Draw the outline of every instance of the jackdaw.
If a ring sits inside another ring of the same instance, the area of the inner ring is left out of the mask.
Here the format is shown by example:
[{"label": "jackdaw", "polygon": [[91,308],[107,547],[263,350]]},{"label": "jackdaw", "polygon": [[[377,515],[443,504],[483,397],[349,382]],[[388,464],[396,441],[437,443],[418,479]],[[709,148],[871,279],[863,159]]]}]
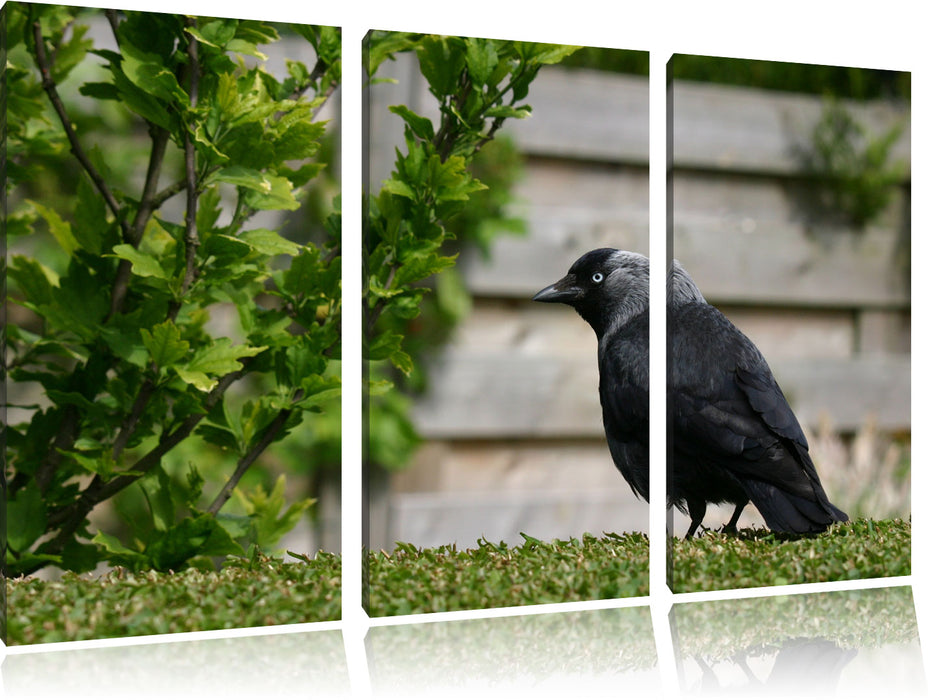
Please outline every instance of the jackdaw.
[{"label": "jackdaw", "polygon": [[[724,530],[734,531],[743,507],[752,501],[771,530],[796,533],[822,532],[833,522],[847,520],[847,515],[829,502],[808,453],[806,438],[764,359],[752,342],[705,300],[696,285],[678,262],[673,261],[669,280],[667,306],[669,334],[668,408],[671,424],[672,462],[668,480],[668,503],[690,516],[691,524],[686,536],[691,539],[702,522],[708,503],[732,503],[736,508]],[[598,339],[599,389],[605,432],[614,463],[637,495],[649,501],[649,371],[649,264],[646,256],[608,248],[591,251],[577,260],[564,278],[534,295],[534,301],[570,304],[592,327]]]}]

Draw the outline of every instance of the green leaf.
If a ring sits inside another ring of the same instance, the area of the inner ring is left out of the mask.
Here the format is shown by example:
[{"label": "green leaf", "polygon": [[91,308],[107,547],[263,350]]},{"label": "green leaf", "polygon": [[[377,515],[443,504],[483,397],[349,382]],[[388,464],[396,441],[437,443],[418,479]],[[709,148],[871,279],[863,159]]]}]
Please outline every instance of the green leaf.
[{"label": "green leaf", "polygon": [[295,198],[292,192],[292,184],[287,178],[267,174],[255,169],[239,166],[231,166],[222,169],[209,178],[210,182],[223,182],[245,188],[248,192],[244,202],[250,207],[261,210],[295,210],[301,205]]},{"label": "green leaf", "polygon": [[296,255],[301,249],[299,245],[282,237],[277,233],[268,229],[256,229],[249,231],[245,231],[238,236],[238,239],[245,242],[254,250],[262,254],[271,256],[281,254]]},{"label": "green leaf", "polygon": [[431,35],[424,38],[417,49],[421,72],[428,81],[431,92],[440,99],[455,92],[459,76],[464,66],[463,47],[455,38]]},{"label": "green leaf", "polygon": [[413,131],[417,137],[427,141],[432,141],[435,135],[433,125],[430,119],[421,116],[417,114],[404,105],[389,106],[389,111],[403,118],[405,122]]},{"label": "green leaf", "polygon": [[285,475],[281,474],[277,479],[272,490],[269,494],[259,485],[246,494],[239,489],[235,489],[234,493],[244,509],[251,517],[254,542],[264,551],[268,551],[277,546],[281,539],[296,526],[304,513],[315,501],[309,498],[298,501],[292,504],[281,514],[285,504],[285,490],[286,482]]},{"label": "green leaf", "polygon": [[7,540],[9,547],[18,552],[26,549],[45,532],[47,519],[46,507],[38,486],[34,481],[29,481],[23,488],[19,489],[7,503],[7,521],[8,525]]},{"label": "green leaf", "polygon": [[161,368],[170,366],[187,355],[189,350],[189,342],[181,340],[181,332],[172,320],[168,320],[160,324],[153,326],[151,331],[144,328],[140,328],[140,334],[154,364]]},{"label": "green leaf", "polygon": [[244,365],[239,361],[243,358],[255,356],[268,348],[266,347],[231,346],[230,338],[221,338],[212,345],[197,351],[189,363],[183,367],[178,366],[172,367],[182,380],[202,391],[210,391],[218,381],[211,376],[220,376],[241,370]]},{"label": "green leaf", "polygon": [[163,63],[160,56],[142,51],[131,43],[126,43],[121,46],[123,56],[122,67],[125,74],[134,85],[146,93],[166,102],[182,105],[187,104],[187,95],[178,82],[173,69]]},{"label": "green leaf", "polygon": [[96,256],[103,252],[104,234],[110,228],[103,199],[94,188],[88,177],[81,177],[78,182],[77,197],[77,202],[74,213],[74,221],[73,234],[81,247]]},{"label": "green leaf", "polygon": [[115,468],[115,464],[106,452],[97,457],[84,454],[77,451],[72,451],[60,450],[61,453],[68,456],[81,466],[84,470],[91,474],[100,475],[103,479],[108,479],[113,475]]},{"label": "green leaf", "polygon": [[414,368],[412,359],[402,348],[403,335],[384,330],[376,339],[370,341],[367,359],[373,361],[388,359],[394,366],[408,376]]},{"label": "green leaf", "polygon": [[394,280],[396,285],[403,285],[424,279],[454,265],[458,255],[450,256],[443,256],[433,253],[428,255],[413,256],[400,267]]},{"label": "green leaf", "polygon": [[394,178],[381,183],[383,190],[391,194],[399,195],[411,200],[416,200],[416,195],[409,185],[398,179]]},{"label": "green leaf", "polygon": [[9,274],[29,302],[33,305],[46,305],[52,303],[53,293],[53,287],[58,285],[58,276],[51,270],[36,260],[22,256],[14,256],[11,264],[8,268]]},{"label": "green leaf", "polygon": [[140,251],[128,244],[120,244],[113,247],[113,254],[117,257],[130,261],[132,265],[132,270],[134,274],[143,277],[152,277],[164,280],[168,280],[169,276],[162,267],[158,259]]},{"label": "green leaf", "polygon": [[48,225],[49,231],[65,252],[70,256],[79,246],[78,242],[73,234],[70,224],[62,219],[60,215],[55,211],[39,203],[32,200],[27,200],[30,205],[35,209]]},{"label": "green leaf", "polygon": [[140,552],[129,548],[123,545],[115,536],[99,531],[91,539],[92,543],[99,545],[103,548],[106,554],[105,559],[112,565],[117,565],[126,566],[132,569],[137,569],[148,565],[149,561],[147,557]]},{"label": "green leaf", "polygon": [[495,44],[489,40],[472,38],[467,41],[466,61],[469,75],[473,83],[477,86],[484,86],[497,66],[499,59]]},{"label": "green leaf", "polygon": [[272,192],[272,185],[267,177],[263,172],[253,169],[241,166],[229,166],[218,171],[209,178],[210,182],[218,181],[255,190],[260,192],[267,193]]},{"label": "green leaf", "polygon": [[531,115],[532,109],[526,105],[519,107],[514,107],[506,105],[501,105],[490,108],[485,114],[486,117],[495,118],[513,118],[524,119]]},{"label": "green leaf", "polygon": [[230,536],[212,514],[204,513],[193,518],[187,517],[169,529],[146,548],[146,553],[154,568],[162,571],[173,570],[177,571],[184,567],[189,559],[196,556],[222,556],[230,554],[240,554],[244,551]]},{"label": "green leaf", "polygon": [[288,178],[277,176],[268,176],[269,191],[250,190],[245,197],[245,203],[252,208],[263,211],[272,211],[281,210],[294,211],[302,205],[294,196],[292,183]]}]

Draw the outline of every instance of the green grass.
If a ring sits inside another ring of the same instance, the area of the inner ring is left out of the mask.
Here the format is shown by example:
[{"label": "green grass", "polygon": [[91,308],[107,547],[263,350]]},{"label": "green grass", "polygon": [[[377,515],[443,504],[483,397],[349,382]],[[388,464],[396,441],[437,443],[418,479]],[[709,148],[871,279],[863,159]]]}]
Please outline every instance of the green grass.
[{"label": "green grass", "polygon": [[821,535],[809,537],[788,537],[760,529],[743,529],[735,536],[710,531],[691,540],[673,539],[672,544],[672,589],[677,593],[817,582],[835,581],[910,575],[910,522],[898,520],[860,520],[837,524]]},{"label": "green grass", "polygon": [[476,549],[458,550],[451,546],[423,549],[400,543],[392,553],[382,551],[369,553],[369,613],[374,617],[396,615],[641,596],[649,594],[649,550],[647,537],[642,534],[610,535],[600,538],[585,534],[582,539],[543,541],[527,536],[524,544],[514,547],[482,541]]},{"label": "green grass", "polygon": [[[13,645],[336,620],[340,618],[340,557],[322,552],[307,561],[286,563],[260,556],[253,560],[231,559],[218,573],[190,569],[179,573],[133,572],[120,568],[100,577],[65,574],[60,582],[45,582],[29,578],[8,581],[8,644]],[[400,543],[393,552],[369,552],[368,612],[374,617],[642,596],[649,595],[649,550],[645,534],[584,536],[580,539],[545,541],[526,536],[522,545],[512,547],[483,540],[474,549],[458,550],[453,546],[423,549]],[[690,541],[672,539],[674,591],[683,592],[907,575],[910,571],[910,523],[902,520],[858,520],[837,525],[819,536],[792,538],[757,529],[744,529],[737,536],[708,532]]]},{"label": "green grass", "polygon": [[98,578],[65,573],[60,581],[50,582],[27,578],[7,581],[8,605],[7,644],[15,645],[236,628],[340,619],[340,557],[320,552],[307,562],[286,563],[261,556],[254,560],[232,560],[217,573],[190,569],[178,573],[134,572],[118,568]]}]

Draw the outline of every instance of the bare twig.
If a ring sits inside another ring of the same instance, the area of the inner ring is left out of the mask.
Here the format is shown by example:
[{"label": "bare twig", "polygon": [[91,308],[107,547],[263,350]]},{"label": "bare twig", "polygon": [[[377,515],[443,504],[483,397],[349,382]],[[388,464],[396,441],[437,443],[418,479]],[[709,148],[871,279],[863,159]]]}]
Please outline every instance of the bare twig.
[{"label": "bare twig", "polygon": [[119,20],[117,11],[113,9],[105,9],[104,13],[111,27],[115,40],[119,43],[118,32]]},{"label": "bare twig", "polygon": [[[185,254],[186,258],[185,271],[182,284],[182,295],[188,290],[195,278],[195,258],[199,242],[196,220],[199,193],[197,182],[194,142],[190,127],[185,129],[185,162],[187,202],[185,220]],[[192,108],[197,107],[199,82],[198,43],[194,35],[190,34],[187,49],[189,76],[189,101]],[[196,18],[186,17],[187,25],[194,26]]]},{"label": "bare twig", "polygon": [[62,408],[62,416],[55,438],[49,447],[35,474],[35,479],[41,493],[45,493],[62,458],[61,450],[70,450],[79,436],[79,417],[77,408],[70,403]]},{"label": "bare twig", "polygon": [[218,401],[222,399],[227,389],[248,372],[248,359],[241,369],[230,373],[221,378],[205,399],[202,413],[194,413],[186,417],[176,429],[162,436],[156,446],[136,462],[127,471],[107,481],[98,474],[85,489],[77,501],[49,514],[48,519],[48,527],[60,530],[55,538],[43,543],[37,551],[48,554],[60,553],[69,539],[81,525],[88,514],[94,507],[134,483],[158,465],[164,455],[189,435]]},{"label": "bare twig", "polygon": [[234,472],[207,510],[215,516],[231,496],[235,487],[247,470],[259,456],[278,436],[287,422],[293,414],[293,409],[282,409],[264,431],[261,437],[253,447],[239,460]]},{"label": "bare twig", "polygon": [[48,97],[62,125],[70,145],[71,151],[89,176],[118,222],[125,237],[127,233],[127,224],[118,202],[104,179],[91,162],[78,140],[76,133],[58,93],[56,85],[51,75],[51,65],[47,56],[40,22],[36,20],[33,24],[33,32],[36,62],[40,72],[42,86]]},{"label": "bare twig", "polygon": [[[140,203],[130,229],[124,229],[124,241],[136,248],[141,240],[147,223],[158,205],[156,189],[169,138],[168,131],[151,124],[150,129],[152,145],[146,177]],[[115,277],[111,292],[110,317],[120,312],[129,287],[131,264],[129,260],[121,259]]]},{"label": "bare twig", "polygon": [[112,458],[116,462],[129,441],[156,387],[155,381],[148,378],[144,382],[139,391],[129,414],[124,420],[112,447]]}]

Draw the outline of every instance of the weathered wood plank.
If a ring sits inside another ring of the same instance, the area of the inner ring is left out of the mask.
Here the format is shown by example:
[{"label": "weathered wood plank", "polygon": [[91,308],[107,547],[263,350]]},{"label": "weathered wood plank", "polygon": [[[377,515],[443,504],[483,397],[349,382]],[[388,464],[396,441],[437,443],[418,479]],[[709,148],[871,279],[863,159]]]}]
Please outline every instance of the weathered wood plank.
[{"label": "weathered wood plank", "polygon": [[454,492],[547,490],[600,490],[621,488],[630,493],[630,489],[613,464],[610,452],[604,439],[596,438],[591,440],[557,441],[431,441],[420,447],[408,469],[394,474],[391,488],[395,492],[449,491]]},{"label": "weathered wood plank", "polygon": [[546,155],[603,162],[648,164],[649,160],[649,84],[646,78],[555,66],[542,69],[531,87],[527,101],[533,108],[532,115],[526,120],[508,123],[505,129],[525,152],[536,155]]},{"label": "weathered wood plank", "polygon": [[[602,434],[601,411],[597,393],[597,362],[543,357],[526,357],[508,353],[471,353],[452,350],[430,368],[430,389],[414,406],[413,417],[420,434],[429,439],[556,438],[596,437]],[[838,430],[855,430],[871,416],[883,430],[906,430],[910,424],[910,357],[888,355],[847,359],[786,360],[772,363],[772,369],[801,422],[807,426],[816,425],[827,416]]]},{"label": "weathered wood plank", "polygon": [[[745,88],[675,81],[672,86],[673,113],[673,158],[675,167],[714,169],[738,172],[790,175],[804,172],[802,152],[809,149],[812,130],[821,117],[824,102],[820,97]],[[872,134],[880,135],[908,116],[906,111],[886,102],[861,103],[848,101],[846,105]],[[910,147],[909,123],[893,148],[893,156],[906,164],[909,177]]]},{"label": "weathered wood plank", "polygon": [[774,222],[729,221],[679,215],[674,215],[674,254],[692,276],[707,299],[713,302],[746,304],[896,308],[909,306],[909,276],[900,266],[902,239],[898,232],[881,229],[870,229],[860,234],[842,231],[826,235],[809,236],[803,226]]},{"label": "weathered wood plank", "polygon": [[[674,252],[711,303],[860,308],[909,308],[909,277],[894,260],[903,255],[900,234],[876,228],[855,236],[847,232],[813,238],[807,236],[802,226],[772,222],[761,225],[744,220],[727,222],[677,216],[674,228]],[[629,230],[620,221],[617,227],[574,225],[548,217],[538,218],[531,214],[529,227],[537,233],[530,237],[501,237],[494,242],[490,260],[470,251],[464,254],[460,263],[470,290],[479,297],[526,298],[564,274],[576,257],[596,247],[617,247],[646,253],[647,241],[639,220]]]},{"label": "weathered wood plank", "polygon": [[[897,225],[871,227],[861,232],[839,227],[821,230],[802,220],[783,185],[775,182],[707,182],[696,177],[677,177],[674,186],[678,208],[674,216],[675,253],[713,303],[890,308],[909,307],[908,240]],[[522,192],[525,203],[519,211],[528,219],[528,236],[502,236],[494,242],[490,259],[466,252],[461,262],[469,287],[477,296],[526,298],[563,273],[578,256],[594,247],[611,246],[647,253],[649,212],[632,201],[641,195],[632,194],[631,205],[617,209],[608,173],[569,177],[566,193],[555,187],[551,201],[534,192],[553,175],[537,172]],[[599,191],[605,205],[586,199],[584,193],[593,188]]]},{"label": "weathered wood plank", "polygon": [[[576,358],[584,362],[594,362],[596,354],[596,340],[592,331],[571,309],[525,301],[503,304],[493,300],[478,300],[468,317],[456,329],[450,347],[476,353],[509,352],[516,355]],[[854,313],[849,310],[760,308],[721,306],[722,310],[730,320],[752,339],[771,362],[782,359],[831,358],[847,359],[854,354],[855,342]]]}]

